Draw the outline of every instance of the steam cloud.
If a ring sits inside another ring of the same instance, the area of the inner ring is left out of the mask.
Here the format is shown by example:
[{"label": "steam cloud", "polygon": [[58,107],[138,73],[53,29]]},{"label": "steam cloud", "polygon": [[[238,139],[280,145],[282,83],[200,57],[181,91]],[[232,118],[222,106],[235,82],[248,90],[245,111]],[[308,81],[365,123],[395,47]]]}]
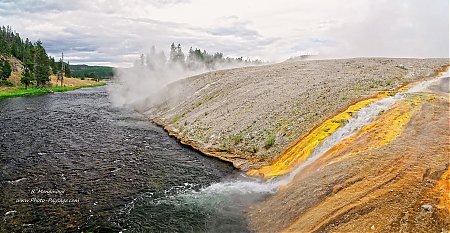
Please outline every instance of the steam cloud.
[{"label": "steam cloud", "polygon": [[332,43],[327,44],[322,47],[317,49],[322,58],[369,57],[449,57],[449,1],[395,0],[379,0],[362,2],[358,9],[354,6],[351,8],[356,12],[352,20],[345,20],[332,26],[323,33],[323,38],[328,38]]},{"label": "steam cloud", "polygon": [[[129,106],[139,111],[144,111],[146,108],[159,103],[165,98],[169,96],[176,96],[177,89],[173,88],[162,91],[167,85],[181,79],[207,72],[215,70],[242,67],[250,65],[258,65],[263,63],[258,60],[254,60],[238,58],[225,58],[221,57],[213,62],[206,63],[195,59],[185,59],[180,47],[178,51],[184,57],[180,60],[174,61],[178,55],[171,54],[171,58],[167,60],[163,51],[156,53],[155,48],[152,46],[151,53],[144,55],[142,54],[140,58],[134,62],[134,66],[129,68],[119,68],[114,70],[114,84],[107,88],[112,102],[115,107]],[[212,59],[213,55],[208,55]],[[218,54],[217,52],[214,57]]]}]

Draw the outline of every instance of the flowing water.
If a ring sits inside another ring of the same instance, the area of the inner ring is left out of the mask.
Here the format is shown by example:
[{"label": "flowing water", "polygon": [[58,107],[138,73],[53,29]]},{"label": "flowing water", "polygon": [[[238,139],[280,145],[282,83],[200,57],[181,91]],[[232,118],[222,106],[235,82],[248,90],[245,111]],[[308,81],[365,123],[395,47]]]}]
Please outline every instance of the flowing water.
[{"label": "flowing water", "polygon": [[[75,226],[74,231],[81,229],[108,232],[112,231],[135,232],[245,232],[249,231],[245,221],[244,211],[250,204],[263,199],[277,191],[279,187],[290,182],[297,173],[313,162],[329,149],[375,119],[381,111],[389,109],[394,103],[405,98],[405,94],[424,90],[433,82],[423,82],[406,91],[373,103],[361,109],[344,125],[318,145],[308,160],[289,174],[266,181],[238,173],[228,164],[201,155],[179,144],[160,129],[135,112],[112,108],[102,87],[66,93],[29,98],[19,98],[0,101],[0,120],[2,124],[0,151],[1,210],[4,214],[1,231],[12,231],[25,228],[52,231]],[[30,194],[34,189],[51,190],[65,190],[64,194],[56,194],[65,198],[79,199],[78,203],[16,203],[17,198],[31,198],[38,194]]]},{"label": "flowing water", "polygon": [[239,205],[234,207],[222,206],[226,199],[212,194],[200,200],[193,194],[225,179],[232,179],[239,174],[230,164],[204,156],[182,145],[164,131],[139,114],[130,110],[111,107],[105,86],[33,97],[24,97],[0,100],[0,219],[0,232],[78,232],[82,231],[107,232],[199,232],[220,229],[244,232],[248,230]]},{"label": "flowing water", "polygon": [[[301,164],[290,173],[282,176],[272,178],[266,181],[256,180],[250,181],[243,179],[238,181],[221,183],[214,185],[228,186],[227,189],[232,190],[239,190],[244,189],[255,194],[252,196],[263,196],[262,193],[270,194],[275,193],[280,187],[285,185],[292,181],[295,176],[306,167],[311,164],[331,148],[349,137],[355,133],[360,129],[374,120],[384,111],[392,107],[395,103],[404,99],[410,94],[420,92],[428,92],[430,87],[435,84],[442,85],[442,83],[448,87],[448,79],[450,74],[449,71],[433,79],[421,82],[414,85],[405,91],[382,99],[368,105],[362,108],[355,114],[352,117],[346,124],[338,129],[329,136],[321,143],[314,148],[313,152],[307,160]],[[234,192],[239,196],[245,195],[238,191]],[[209,192],[206,188],[205,192]]]}]

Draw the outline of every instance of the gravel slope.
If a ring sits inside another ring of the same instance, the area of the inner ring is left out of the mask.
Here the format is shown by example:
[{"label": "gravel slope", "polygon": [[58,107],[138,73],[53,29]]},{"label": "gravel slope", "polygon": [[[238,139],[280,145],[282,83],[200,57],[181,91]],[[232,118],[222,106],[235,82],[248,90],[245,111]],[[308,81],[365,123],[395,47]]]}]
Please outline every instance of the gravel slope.
[{"label": "gravel slope", "polygon": [[305,61],[287,62],[271,65],[242,68],[212,72],[184,79],[171,84],[163,92],[163,98],[159,105],[142,104],[138,107],[155,121],[184,143],[190,145],[206,154],[232,162],[234,166],[246,170],[267,164],[319,123],[328,118],[355,101],[373,95],[376,91],[393,90],[409,82],[416,81],[432,75],[442,67],[450,63],[448,59],[404,59],[382,58],[356,58],[352,59]]},{"label": "gravel slope", "polygon": [[[414,112],[410,121],[401,135],[389,144],[376,148],[361,149],[383,138],[377,131],[384,126],[391,127],[391,123],[386,122],[378,127],[359,136],[350,144],[342,150],[329,151],[307,169],[298,174],[289,185],[271,197],[251,207],[248,211],[248,218],[251,226],[257,232],[447,232],[450,228],[450,217],[449,180],[450,176],[449,155],[449,112],[448,91],[442,85],[431,88],[436,90],[436,95],[423,95],[425,100],[418,110]],[[442,84],[448,83],[448,77]],[[349,155],[353,151],[358,151],[353,155]],[[385,121],[380,117],[381,122]]]}]

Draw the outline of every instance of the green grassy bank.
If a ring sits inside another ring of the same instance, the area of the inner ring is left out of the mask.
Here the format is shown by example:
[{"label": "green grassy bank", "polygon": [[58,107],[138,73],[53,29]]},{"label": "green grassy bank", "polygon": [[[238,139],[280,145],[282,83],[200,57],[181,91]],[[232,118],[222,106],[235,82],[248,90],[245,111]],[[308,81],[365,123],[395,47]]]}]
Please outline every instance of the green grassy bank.
[{"label": "green grassy bank", "polygon": [[2,99],[15,97],[24,96],[29,96],[40,95],[48,93],[52,91],[55,92],[62,92],[74,90],[81,88],[89,87],[102,86],[107,84],[103,82],[99,82],[94,84],[89,85],[73,86],[56,86],[44,88],[27,88],[29,89],[21,88],[12,88],[10,89],[0,90],[0,100]]}]

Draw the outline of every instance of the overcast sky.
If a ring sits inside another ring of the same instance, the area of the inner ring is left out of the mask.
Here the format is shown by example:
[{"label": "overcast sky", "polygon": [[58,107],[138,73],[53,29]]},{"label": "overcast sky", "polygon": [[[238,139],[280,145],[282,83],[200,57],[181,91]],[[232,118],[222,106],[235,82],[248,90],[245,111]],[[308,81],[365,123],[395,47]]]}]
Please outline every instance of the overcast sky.
[{"label": "overcast sky", "polygon": [[58,57],[62,50],[72,64],[90,64],[120,66],[129,66],[133,60],[138,59],[138,54],[148,52],[152,45],[165,50],[166,55],[171,42],[181,43],[185,52],[192,46],[212,52],[220,51],[228,56],[258,58],[273,62],[281,61],[293,56],[310,53],[328,57],[384,56],[393,57],[449,57],[449,0],[262,0],[89,0],[0,0],[0,25],[10,25],[23,36],[34,40],[40,39],[50,55]]}]

